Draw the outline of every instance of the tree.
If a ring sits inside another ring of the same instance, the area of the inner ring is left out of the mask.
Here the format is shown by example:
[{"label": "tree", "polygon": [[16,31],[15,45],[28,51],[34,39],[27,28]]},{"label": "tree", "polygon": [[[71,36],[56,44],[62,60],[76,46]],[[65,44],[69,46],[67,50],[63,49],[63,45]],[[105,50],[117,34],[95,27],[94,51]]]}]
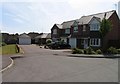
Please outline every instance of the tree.
[{"label": "tree", "polygon": [[109,20],[108,20],[104,18],[101,23],[100,26],[100,32],[103,39],[110,30],[111,30],[112,26]]},{"label": "tree", "polygon": [[105,47],[103,43],[104,42],[104,38],[109,31],[111,31],[112,25],[110,21],[106,19],[105,20],[106,15],[106,13],[101,23],[100,24],[100,32],[101,36],[102,40],[101,38],[102,42],[102,49],[104,53],[105,49],[104,50]]}]

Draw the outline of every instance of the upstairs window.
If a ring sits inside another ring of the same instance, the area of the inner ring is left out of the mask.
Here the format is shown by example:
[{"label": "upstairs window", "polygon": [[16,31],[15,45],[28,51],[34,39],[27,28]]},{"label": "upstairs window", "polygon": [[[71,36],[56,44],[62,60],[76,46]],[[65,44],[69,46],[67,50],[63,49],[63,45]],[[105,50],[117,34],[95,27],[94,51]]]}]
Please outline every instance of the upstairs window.
[{"label": "upstairs window", "polygon": [[87,26],[83,25],[83,31],[86,31],[86,27]]},{"label": "upstairs window", "polygon": [[54,29],[53,32],[53,34],[57,34],[57,29]]},{"label": "upstairs window", "polygon": [[68,29],[65,29],[65,34],[70,34],[70,29],[66,28]]},{"label": "upstairs window", "polygon": [[72,31],[77,32],[78,32],[78,26],[74,26],[74,30]]},{"label": "upstairs window", "polygon": [[100,27],[100,24],[90,24],[90,31],[99,31]]}]

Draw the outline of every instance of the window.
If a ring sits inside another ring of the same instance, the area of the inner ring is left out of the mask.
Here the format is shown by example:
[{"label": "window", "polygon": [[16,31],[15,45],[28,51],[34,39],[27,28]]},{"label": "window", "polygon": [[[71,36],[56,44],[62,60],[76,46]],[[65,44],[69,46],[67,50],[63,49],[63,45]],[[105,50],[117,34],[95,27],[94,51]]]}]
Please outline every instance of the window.
[{"label": "window", "polygon": [[74,26],[74,32],[78,32],[78,27],[76,26]]},{"label": "window", "polygon": [[53,32],[53,34],[57,34],[57,29],[54,29]]},{"label": "window", "polygon": [[87,26],[83,25],[83,31],[86,31],[86,27]]},{"label": "window", "polygon": [[65,33],[68,34],[70,34],[70,29],[65,29]]},{"label": "window", "polygon": [[91,38],[90,41],[90,45],[93,46],[100,46],[100,39],[98,38]]},{"label": "window", "polygon": [[100,27],[100,25],[98,24],[90,24],[90,31],[99,31]]}]

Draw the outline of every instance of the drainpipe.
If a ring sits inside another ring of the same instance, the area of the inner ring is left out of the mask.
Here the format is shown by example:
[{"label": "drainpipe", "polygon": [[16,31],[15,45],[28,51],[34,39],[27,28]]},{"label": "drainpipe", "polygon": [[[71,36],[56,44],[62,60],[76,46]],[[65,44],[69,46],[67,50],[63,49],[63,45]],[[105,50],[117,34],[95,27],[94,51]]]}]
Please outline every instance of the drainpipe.
[{"label": "drainpipe", "polygon": [[90,48],[90,37],[88,37],[88,43],[89,41],[88,45]]}]

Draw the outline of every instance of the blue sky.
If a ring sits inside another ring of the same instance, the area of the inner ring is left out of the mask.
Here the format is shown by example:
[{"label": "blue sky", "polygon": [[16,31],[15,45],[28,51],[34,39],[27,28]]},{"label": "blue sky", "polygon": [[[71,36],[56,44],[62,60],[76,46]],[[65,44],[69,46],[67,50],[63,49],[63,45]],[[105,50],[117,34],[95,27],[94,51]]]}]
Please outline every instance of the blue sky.
[{"label": "blue sky", "polygon": [[63,21],[67,21],[80,18],[81,16],[85,15],[94,14],[96,13],[108,11],[117,9],[117,7],[115,7],[115,4],[117,4],[119,0],[82,0],[25,0],[2,0],[4,1],[0,1],[0,30],[1,28],[2,32],[15,33],[22,33],[27,32],[25,33],[32,32],[40,32],[38,33],[45,32],[50,32],[51,27],[56,23],[62,23]]}]

